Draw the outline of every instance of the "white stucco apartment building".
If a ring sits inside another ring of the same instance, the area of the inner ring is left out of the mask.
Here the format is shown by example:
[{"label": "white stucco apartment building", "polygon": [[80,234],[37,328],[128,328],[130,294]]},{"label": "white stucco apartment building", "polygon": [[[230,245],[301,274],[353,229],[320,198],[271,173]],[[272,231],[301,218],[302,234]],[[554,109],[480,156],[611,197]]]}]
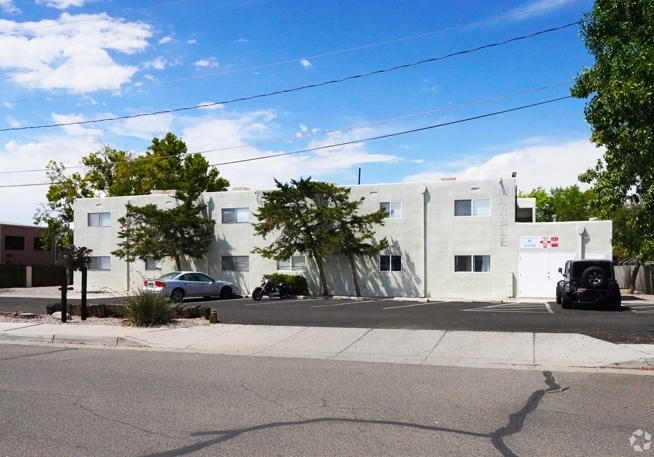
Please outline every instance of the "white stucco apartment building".
[{"label": "white stucco apartment building", "polygon": [[[535,223],[535,199],[517,199],[515,178],[458,182],[452,178],[436,182],[360,185],[352,187],[351,198],[365,197],[361,212],[371,212],[383,207],[390,213],[385,225],[377,230],[378,237],[387,237],[391,247],[378,257],[360,260],[358,264],[362,294],[370,296],[461,298],[553,297],[559,276],[558,270],[568,259],[612,258],[612,221],[592,221]],[[203,194],[210,216],[216,220],[215,239],[205,259],[187,259],[186,267],[207,273],[214,278],[235,281],[247,294],[258,285],[262,276],[274,272],[304,274],[308,279],[311,293],[320,293],[316,264],[300,254],[284,262],[277,262],[251,253],[253,247],[266,245],[267,241],[255,236],[252,225],[264,190],[236,189],[232,191]],[[176,204],[171,191],[151,195],[77,200],[75,207],[75,244],[92,249],[94,257],[88,276],[89,287],[122,290],[140,287],[144,278],[175,270],[171,259],[157,263],[140,261],[129,264],[111,255],[118,242],[119,218],[125,215],[125,204],[142,205],[152,203],[166,209]],[[354,288],[348,263],[344,258],[331,258],[326,269],[329,293],[336,295],[354,295]],[[79,286],[80,280],[76,276],[74,285]]]}]

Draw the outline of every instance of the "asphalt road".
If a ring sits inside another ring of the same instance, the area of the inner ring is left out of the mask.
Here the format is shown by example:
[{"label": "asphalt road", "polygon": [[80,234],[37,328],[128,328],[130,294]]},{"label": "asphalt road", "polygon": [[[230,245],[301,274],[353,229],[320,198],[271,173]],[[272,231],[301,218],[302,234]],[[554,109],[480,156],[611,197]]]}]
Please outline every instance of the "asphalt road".
[{"label": "asphalt road", "polygon": [[[263,358],[160,352],[54,348],[2,345],[0,360],[0,439],[2,456],[137,456],[160,457],[187,456],[409,456],[608,456],[647,455],[635,452],[628,441],[636,430],[654,432],[654,407],[651,400],[651,376],[479,369],[299,359]],[[636,445],[644,445],[644,435],[637,436]]]},{"label": "asphalt road", "polygon": [[[248,298],[237,298],[229,300],[184,300],[184,305],[201,304],[217,309],[218,319],[224,323],[263,325],[289,325],[322,327],[389,328],[517,332],[578,333],[616,343],[654,344],[654,305],[642,304],[624,306],[621,312],[589,307],[564,310],[554,302],[502,304],[471,302],[431,302],[427,303],[386,300],[357,301],[351,300],[288,300],[270,299],[266,297],[258,302]],[[0,297],[0,311],[21,311],[45,313],[45,305],[58,301],[46,299],[28,299]],[[96,302],[121,302],[120,297],[107,300],[92,300]]]}]

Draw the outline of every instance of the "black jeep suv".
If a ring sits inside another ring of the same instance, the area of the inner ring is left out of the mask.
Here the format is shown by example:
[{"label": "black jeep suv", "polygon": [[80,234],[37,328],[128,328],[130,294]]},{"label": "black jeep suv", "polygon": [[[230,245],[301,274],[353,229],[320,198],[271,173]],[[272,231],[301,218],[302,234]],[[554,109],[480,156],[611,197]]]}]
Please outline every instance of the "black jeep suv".
[{"label": "black jeep suv", "polygon": [[564,308],[571,308],[574,302],[591,302],[603,305],[608,305],[614,310],[619,310],[621,306],[621,298],[619,286],[615,278],[613,263],[608,260],[571,260],[566,262],[564,271],[560,267],[559,272],[563,274],[564,279],[558,282],[556,292],[556,301]]}]

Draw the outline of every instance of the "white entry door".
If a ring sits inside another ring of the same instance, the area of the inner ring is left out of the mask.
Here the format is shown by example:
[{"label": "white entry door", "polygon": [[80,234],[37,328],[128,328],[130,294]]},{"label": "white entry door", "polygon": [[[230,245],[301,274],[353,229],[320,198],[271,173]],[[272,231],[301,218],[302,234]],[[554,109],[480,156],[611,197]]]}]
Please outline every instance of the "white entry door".
[{"label": "white entry door", "polygon": [[519,276],[518,281],[519,293],[519,297],[554,297],[556,292],[556,284],[563,277],[558,271],[559,268],[564,268],[566,261],[575,259],[575,252],[541,251],[537,252],[521,252],[519,255]]}]

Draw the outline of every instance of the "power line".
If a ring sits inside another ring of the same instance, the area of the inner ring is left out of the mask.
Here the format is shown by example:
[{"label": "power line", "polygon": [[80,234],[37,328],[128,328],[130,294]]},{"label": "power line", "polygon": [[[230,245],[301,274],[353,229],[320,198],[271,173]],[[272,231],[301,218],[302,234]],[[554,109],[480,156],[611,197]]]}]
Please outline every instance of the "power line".
[{"label": "power line", "polygon": [[426,59],[411,63],[399,65],[388,68],[308,85],[261,94],[217,102],[205,103],[188,107],[184,107],[132,115],[119,116],[92,120],[50,124],[34,126],[13,127],[0,129],[0,132],[39,129],[75,125],[80,125],[128,119],[186,111],[209,107],[211,106],[222,105],[268,97],[276,95],[300,91],[367,77],[375,75],[394,71],[433,62],[482,50],[500,46],[514,42],[531,38],[548,33],[562,30],[579,24],[579,21],[548,29],[498,42],[493,43],[462,51],[460,51],[437,57]]},{"label": "power line", "polygon": [[[457,124],[485,118],[547,104],[563,100],[573,98],[570,96],[566,96],[508,109],[452,121],[419,128],[361,139],[304,149],[275,155],[261,156],[246,159],[210,164],[212,167],[275,158],[302,153],[309,152],[343,146],[404,135]],[[31,183],[27,184],[0,185],[1,188],[27,187],[49,185],[53,183]]]},{"label": "power line", "polygon": [[[197,79],[222,75],[255,70],[292,63],[300,62],[303,60],[314,59],[356,51],[428,36],[432,35],[490,23],[536,13],[580,2],[587,0],[574,0],[569,2],[557,4],[552,6],[527,11],[457,26],[447,28],[406,37],[339,50],[303,57],[248,67],[176,79],[152,82],[149,84],[164,84],[174,82],[180,82]],[[67,94],[63,95],[24,99],[0,101],[0,103],[16,103],[78,96],[81,94]],[[35,28],[36,29],[92,20],[96,20],[98,18],[91,18],[78,21],[74,21]],[[150,9],[177,3],[183,3],[192,0],[179,0],[181,1],[145,8],[142,9]],[[99,90],[91,93],[114,92],[114,90]],[[0,35],[10,33],[14,33],[18,31],[0,32]],[[20,29],[19,31],[32,30],[34,29]]]},{"label": "power line", "polygon": [[562,100],[572,98],[570,95],[553,99],[509,109],[494,112],[472,117],[424,127],[389,134],[381,135],[364,139],[345,142],[329,145],[311,148],[268,156],[261,156],[252,158],[212,164],[209,166],[220,166],[279,157],[325,149],[381,139],[404,135],[432,129],[461,123],[525,109],[551,103]]},{"label": "power line", "polygon": [[[184,153],[179,155],[200,154],[211,152],[219,152],[284,142],[308,138],[362,128],[383,124],[441,112],[449,111],[501,100],[527,94],[549,89],[572,83],[574,81],[571,80],[562,82],[510,94],[490,98],[454,106],[417,113],[351,126],[327,130],[303,135],[299,138],[296,136],[280,138],[254,143],[250,143],[234,146]],[[0,174],[11,174],[48,171],[47,167],[38,169],[0,171]],[[91,165],[65,166],[66,170],[98,167],[106,165],[104,164]],[[140,161],[164,159],[173,155],[161,156],[150,158],[139,158]],[[131,162],[120,162],[127,164]]]}]

